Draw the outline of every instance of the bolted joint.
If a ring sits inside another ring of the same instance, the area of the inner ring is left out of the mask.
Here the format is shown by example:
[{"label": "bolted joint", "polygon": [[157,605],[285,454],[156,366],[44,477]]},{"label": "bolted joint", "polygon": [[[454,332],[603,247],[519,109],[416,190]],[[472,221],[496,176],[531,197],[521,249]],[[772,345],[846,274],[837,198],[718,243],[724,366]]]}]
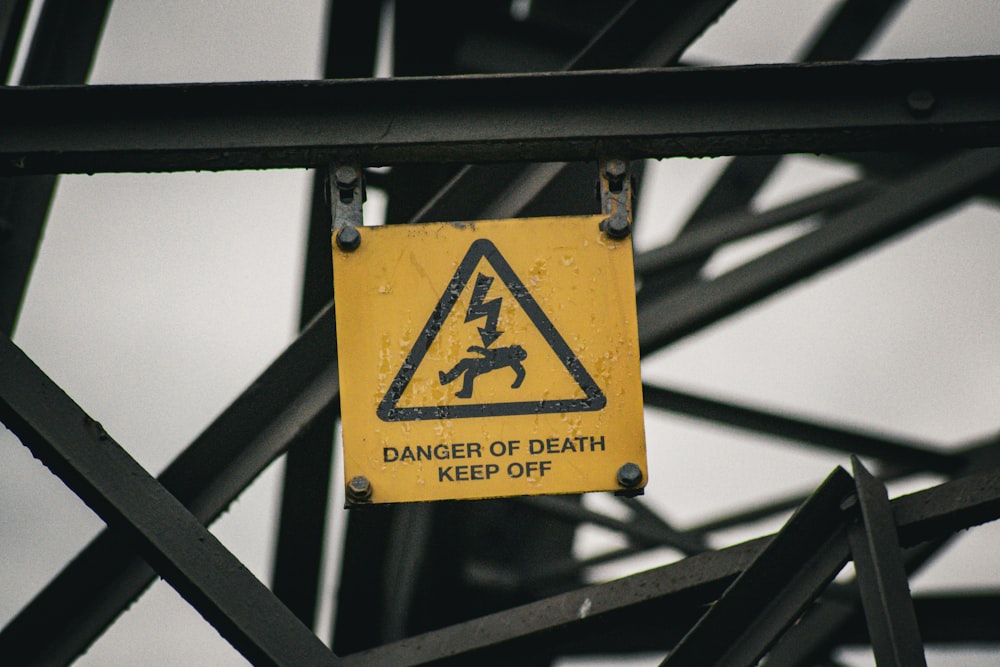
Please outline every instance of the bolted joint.
[{"label": "bolted joint", "polygon": [[369,502],[372,498],[373,488],[369,480],[363,476],[355,476],[348,482],[345,493],[347,501],[353,504]]},{"label": "bolted joint", "polygon": [[608,187],[611,192],[621,192],[624,184],[624,180],[627,170],[627,165],[622,159],[611,159],[605,163],[604,171],[604,175],[608,182]]},{"label": "bolted joint", "polygon": [[336,238],[336,242],[339,249],[345,252],[351,252],[357,249],[361,243],[361,233],[355,226],[346,226],[341,228],[337,231]]},{"label": "bolted joint", "polygon": [[621,215],[613,215],[602,222],[602,229],[610,238],[618,240],[627,238],[631,232],[631,226],[625,216]]},{"label": "bolted joint", "polygon": [[618,469],[616,478],[619,485],[628,489],[632,489],[640,485],[643,479],[642,470],[638,465],[632,462],[627,462]]},{"label": "bolted joint", "polygon": [[336,185],[339,190],[353,190],[358,181],[358,174],[356,168],[350,165],[339,165],[335,171],[335,181]]}]

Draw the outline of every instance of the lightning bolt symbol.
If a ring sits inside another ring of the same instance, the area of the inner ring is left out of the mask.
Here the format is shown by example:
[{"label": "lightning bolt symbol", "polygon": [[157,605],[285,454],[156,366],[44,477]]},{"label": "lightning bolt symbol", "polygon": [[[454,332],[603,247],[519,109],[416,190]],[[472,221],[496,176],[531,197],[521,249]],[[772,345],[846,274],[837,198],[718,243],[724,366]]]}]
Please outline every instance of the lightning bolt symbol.
[{"label": "lightning bolt symbol", "polygon": [[489,301],[484,301],[494,279],[479,272],[465,319],[465,323],[481,318],[486,317],[486,327],[477,327],[484,346],[488,347],[502,335],[503,331],[497,331],[497,325],[502,298],[496,298]]}]

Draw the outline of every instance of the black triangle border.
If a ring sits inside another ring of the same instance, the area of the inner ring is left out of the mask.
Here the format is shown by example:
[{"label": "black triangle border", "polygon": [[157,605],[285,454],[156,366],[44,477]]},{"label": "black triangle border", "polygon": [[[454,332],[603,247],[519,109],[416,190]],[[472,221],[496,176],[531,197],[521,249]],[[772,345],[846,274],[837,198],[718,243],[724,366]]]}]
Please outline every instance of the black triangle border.
[{"label": "black triangle border", "polygon": [[[472,243],[378,407],[376,412],[380,419],[387,422],[448,419],[596,411],[603,409],[607,402],[606,397],[494,244],[489,239],[477,239]],[[471,277],[481,258],[488,261],[578,385],[584,391],[585,398],[424,407],[395,407]]]}]

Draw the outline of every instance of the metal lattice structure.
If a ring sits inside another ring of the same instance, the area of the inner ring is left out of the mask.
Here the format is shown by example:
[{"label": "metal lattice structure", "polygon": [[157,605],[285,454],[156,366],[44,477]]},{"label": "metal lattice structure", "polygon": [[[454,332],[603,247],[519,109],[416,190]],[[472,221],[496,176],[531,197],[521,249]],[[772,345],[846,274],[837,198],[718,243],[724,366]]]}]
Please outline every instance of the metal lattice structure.
[{"label": "metal lattice structure", "polygon": [[[800,63],[717,67],[681,65],[685,50],[733,4],[732,0],[594,2],[534,1],[525,15],[513,17],[510,2],[397,3],[391,16],[378,3],[332,4],[324,81],[92,86],[85,83],[110,2],[45,0],[18,85],[0,88],[0,387],[0,420],[108,525],[0,633],[0,654],[13,665],[70,664],[159,576],[167,581],[254,665],[552,664],[560,656],[660,655],[664,665],[832,665],[841,647],[870,645],[880,665],[924,664],[924,645],[998,645],[996,589],[945,596],[912,596],[906,581],[964,530],[1000,517],[999,440],[992,438],[949,449],[755,407],[645,381],[646,407],[852,457],[852,470],[836,467],[812,493],[783,497],[680,530],[641,498],[617,498],[625,518],[595,511],[576,496],[369,507],[350,512],[341,563],[335,627],[318,627],[317,607],[339,411],[327,182],[331,164],[359,163],[369,187],[387,193],[386,224],[601,212],[593,192],[601,160],[629,159],[640,196],[649,159],[733,156],[672,241],[635,255],[640,350],[648,357],[819,272],[857,256],[976,196],[996,204],[1000,179],[1000,56],[884,61],[857,60],[862,49],[906,3],[897,0],[842,0],[811,39]],[[10,339],[59,174],[281,168],[315,170],[299,337],[155,479]],[[285,464],[273,581],[266,587],[206,529],[268,465],[282,456]],[[855,166],[864,177],[760,212],[749,205],[785,155],[826,155]],[[702,269],[718,247],[807,218],[819,221],[805,234],[714,278]],[[606,582],[588,582],[587,569],[662,547],[678,554],[671,563]],[[0,8],[0,74],[8,78],[30,3],[19,0]],[[625,546],[583,560],[573,554],[578,526],[593,524],[619,533]],[[779,531],[719,549],[712,548],[716,534],[791,513]],[[394,20],[394,78],[373,78],[380,22]],[[885,483],[928,474],[946,481],[890,500]]]}]

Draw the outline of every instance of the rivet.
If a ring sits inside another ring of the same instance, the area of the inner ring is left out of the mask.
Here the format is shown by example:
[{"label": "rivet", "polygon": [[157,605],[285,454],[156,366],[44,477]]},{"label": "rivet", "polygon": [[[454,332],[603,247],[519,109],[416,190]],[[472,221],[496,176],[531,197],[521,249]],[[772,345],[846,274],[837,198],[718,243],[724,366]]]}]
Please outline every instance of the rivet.
[{"label": "rivet", "polygon": [[907,105],[913,115],[917,117],[924,117],[929,115],[932,111],[936,103],[936,99],[931,91],[924,89],[911,90],[906,99]]}]

